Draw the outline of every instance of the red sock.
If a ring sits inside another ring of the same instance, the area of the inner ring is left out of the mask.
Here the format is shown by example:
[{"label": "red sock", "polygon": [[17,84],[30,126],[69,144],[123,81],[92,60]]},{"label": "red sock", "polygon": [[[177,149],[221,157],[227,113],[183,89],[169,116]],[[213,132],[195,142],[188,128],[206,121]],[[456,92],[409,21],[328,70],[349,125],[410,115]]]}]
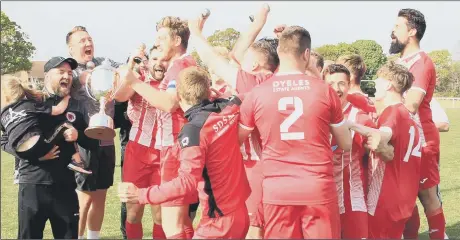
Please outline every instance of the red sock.
[{"label": "red sock", "polygon": [[411,217],[410,217],[406,223],[403,235],[404,237],[404,239],[418,239],[418,233],[420,226],[420,218],[418,208],[416,204],[415,207]]},{"label": "red sock", "polygon": [[142,239],[143,237],[143,232],[142,223],[132,224],[127,221],[126,222],[126,234],[128,239]]},{"label": "red sock", "polygon": [[155,239],[166,239],[166,236],[163,230],[162,225],[156,224],[154,224],[153,227],[152,234],[152,238]]},{"label": "red sock", "polygon": [[187,239],[186,234],[184,231],[181,232],[175,235],[168,237],[168,239]]},{"label": "red sock", "polygon": [[185,234],[187,239],[192,239],[194,234],[194,230],[192,225],[188,225],[184,226],[184,228]]},{"label": "red sock", "polygon": [[429,229],[429,233],[430,239],[444,239],[445,232],[445,228],[446,222],[445,224],[445,219],[442,208],[439,208],[431,212],[427,212],[425,213],[428,221]]}]

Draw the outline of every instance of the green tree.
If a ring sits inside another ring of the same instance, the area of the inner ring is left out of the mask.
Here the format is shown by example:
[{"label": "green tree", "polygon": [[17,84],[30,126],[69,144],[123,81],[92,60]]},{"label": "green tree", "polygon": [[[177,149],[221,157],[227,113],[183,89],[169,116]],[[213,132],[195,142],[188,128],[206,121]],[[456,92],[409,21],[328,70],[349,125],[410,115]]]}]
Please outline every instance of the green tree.
[{"label": "green tree", "polygon": [[[228,28],[224,30],[216,30],[212,35],[207,38],[208,43],[212,46],[220,46],[225,47],[230,51],[232,50],[236,42],[240,35],[240,32],[239,32],[232,28]],[[191,54],[195,59],[200,66],[205,67],[203,64],[196,51],[194,50]]]},{"label": "green tree", "polygon": [[315,49],[315,51],[322,55],[325,60],[329,60],[336,61],[339,56],[350,54],[356,54],[358,53],[358,49],[357,49],[353,46],[349,44],[343,42],[336,45],[331,44],[327,44],[322,46]]},{"label": "green tree", "polygon": [[436,50],[429,53],[428,54],[431,59],[435,65],[437,81],[436,87],[436,91],[445,93],[450,92],[453,88],[451,77],[451,75],[454,70],[453,63],[451,57],[451,55],[448,50]]},{"label": "green tree", "polygon": [[28,71],[32,68],[32,64],[29,59],[34,54],[35,48],[32,43],[28,41],[28,36],[22,32],[21,27],[15,22],[11,21],[5,13],[1,10],[1,20],[0,18],[1,26],[1,75],[14,73],[20,71]]},{"label": "green tree", "polygon": [[387,58],[383,51],[382,47],[378,43],[373,40],[357,40],[350,45],[358,50],[358,54],[363,58],[367,68],[366,73],[363,79],[376,79],[376,74],[378,70],[381,66],[387,62]]}]

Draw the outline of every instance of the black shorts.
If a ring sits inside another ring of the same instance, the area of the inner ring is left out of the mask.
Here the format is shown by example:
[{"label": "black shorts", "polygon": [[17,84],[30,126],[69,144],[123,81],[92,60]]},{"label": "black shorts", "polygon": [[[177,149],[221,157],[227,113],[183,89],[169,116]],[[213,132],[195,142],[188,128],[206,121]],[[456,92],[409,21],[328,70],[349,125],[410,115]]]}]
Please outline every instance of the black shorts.
[{"label": "black shorts", "polygon": [[18,239],[43,239],[43,233],[47,220],[50,220],[53,235],[55,239],[78,239],[79,208],[78,197],[73,187],[60,187],[51,185],[35,184],[20,183],[18,194]]},{"label": "black shorts", "polygon": [[89,175],[80,173],[75,173],[76,180],[77,186],[77,190],[82,191],[88,191],[105,190],[113,186],[114,179],[115,161],[115,148],[112,144],[112,146],[100,146],[97,150],[93,151],[88,151],[80,148],[80,154],[85,155],[84,159],[90,159],[88,169],[92,171],[92,174]]}]

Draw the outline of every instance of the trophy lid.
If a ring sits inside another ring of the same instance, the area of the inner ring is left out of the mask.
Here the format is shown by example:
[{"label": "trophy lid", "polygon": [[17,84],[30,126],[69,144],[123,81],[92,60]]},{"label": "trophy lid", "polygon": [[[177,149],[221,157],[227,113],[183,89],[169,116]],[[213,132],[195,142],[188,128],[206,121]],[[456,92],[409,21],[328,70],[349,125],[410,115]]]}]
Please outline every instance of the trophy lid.
[{"label": "trophy lid", "polygon": [[103,69],[106,70],[114,71],[115,69],[116,68],[112,67],[111,62],[109,59],[110,58],[105,58],[103,62],[99,66],[94,69],[95,70]]}]

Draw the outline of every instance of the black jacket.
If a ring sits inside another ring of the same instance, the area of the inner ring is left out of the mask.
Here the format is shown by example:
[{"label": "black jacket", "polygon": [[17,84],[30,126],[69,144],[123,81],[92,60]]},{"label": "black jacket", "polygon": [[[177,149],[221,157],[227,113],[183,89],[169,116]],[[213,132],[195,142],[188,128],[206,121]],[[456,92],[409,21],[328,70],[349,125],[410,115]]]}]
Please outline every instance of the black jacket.
[{"label": "black jacket", "polygon": [[[74,144],[61,139],[55,143],[59,148],[60,152],[58,158],[51,160],[38,161],[41,156],[26,159],[21,158],[19,169],[20,174],[19,183],[43,184],[48,185],[55,185],[72,187],[76,187],[74,172],[68,169],[67,166],[71,161],[71,157],[75,152]],[[42,131],[45,136],[50,136],[55,132],[56,128],[66,122],[70,122],[78,131],[78,137],[77,141],[80,146],[90,149],[99,144],[98,141],[88,138],[84,133],[88,123],[85,121],[86,109],[82,103],[71,98],[69,101],[68,107],[64,113],[58,116],[54,116],[43,114],[39,116],[39,123],[38,128]],[[2,150],[17,156],[8,141],[8,135],[4,132],[1,139]],[[45,101],[45,104],[53,106],[58,104],[63,99],[57,96],[52,96]]]}]

